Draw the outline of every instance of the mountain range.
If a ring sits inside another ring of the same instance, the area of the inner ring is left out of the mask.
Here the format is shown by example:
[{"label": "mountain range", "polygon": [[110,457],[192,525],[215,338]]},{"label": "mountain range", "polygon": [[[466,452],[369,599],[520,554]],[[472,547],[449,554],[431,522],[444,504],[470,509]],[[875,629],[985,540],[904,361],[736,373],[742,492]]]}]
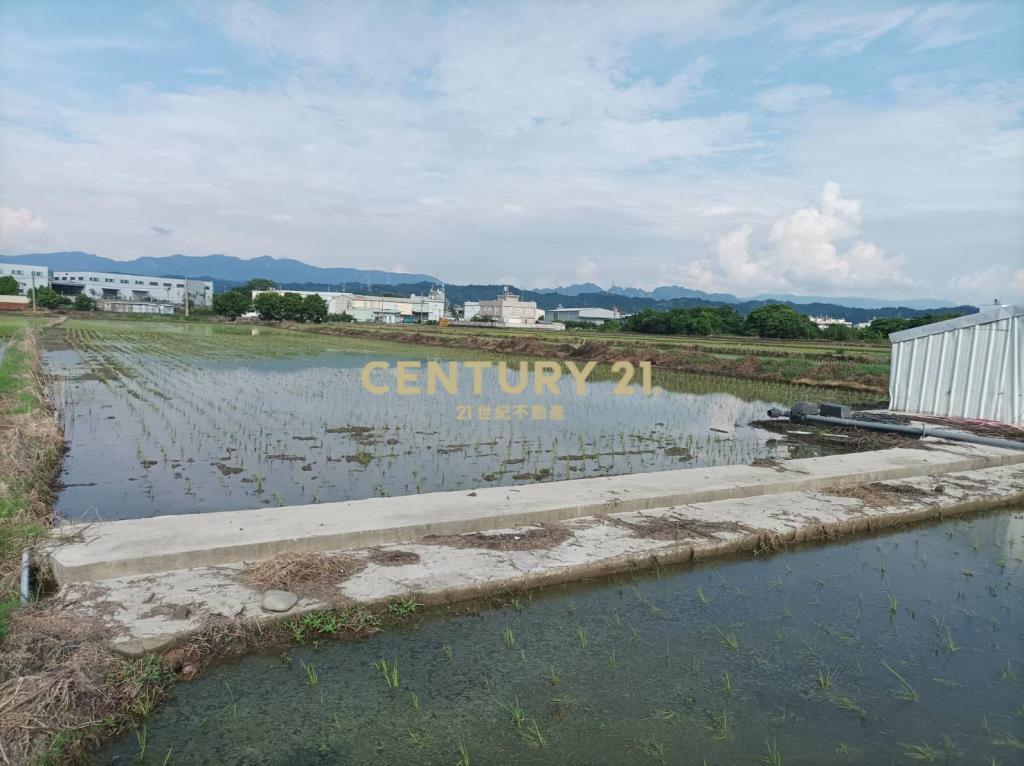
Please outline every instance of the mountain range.
[{"label": "mountain range", "polygon": [[[0,256],[0,262],[46,266],[53,270],[94,271],[213,280],[217,292],[241,285],[253,278],[264,278],[289,289],[355,291],[374,294],[424,292],[441,283],[436,277],[424,274],[410,274],[379,270],[316,267],[294,259],[266,256],[244,259],[226,255],[143,257],[128,261],[119,261],[79,251]],[[861,297],[838,298],[763,293],[747,300],[728,293],[710,293],[674,285],[657,287],[650,291],[637,288],[613,286],[607,290],[596,284],[588,282],[559,287],[517,291],[527,300],[535,300],[540,308],[551,309],[561,306],[587,306],[619,309],[625,312],[683,307],[730,305],[743,315],[768,302],[788,303],[804,314],[827,315],[859,323],[875,317],[917,316],[931,309],[953,309],[963,313],[974,312],[976,308],[933,299],[889,300]],[[465,300],[491,299],[502,290],[502,285],[450,285],[446,286],[449,301],[457,306]]]},{"label": "mountain range", "polygon": [[266,278],[278,283],[316,283],[333,285],[351,283],[350,289],[357,289],[359,284],[392,284],[402,282],[438,282],[436,278],[431,275],[348,268],[320,268],[294,259],[265,256],[249,259],[217,254],[202,256],[173,255],[160,257],[142,257],[127,261],[119,261],[79,251],[42,253],[0,257],[0,263],[22,263],[28,265],[46,266],[53,270],[91,271],[201,279],[208,279],[217,282],[243,283],[254,278]]},{"label": "mountain range", "polygon": [[950,308],[956,305],[951,301],[939,299],[882,299],[866,297],[837,297],[813,295],[775,294],[762,293],[751,297],[741,298],[729,293],[708,293],[675,285],[657,287],[650,291],[638,288],[613,286],[605,290],[596,284],[587,282],[558,287],[538,289],[537,293],[558,293],[563,295],[576,296],[583,294],[606,293],[636,298],[652,298],[656,300],[674,300],[680,298],[697,298],[725,303],[744,303],[748,301],[776,301],[800,305],[817,304],[836,304],[854,308],[874,309],[897,306],[917,309]]}]

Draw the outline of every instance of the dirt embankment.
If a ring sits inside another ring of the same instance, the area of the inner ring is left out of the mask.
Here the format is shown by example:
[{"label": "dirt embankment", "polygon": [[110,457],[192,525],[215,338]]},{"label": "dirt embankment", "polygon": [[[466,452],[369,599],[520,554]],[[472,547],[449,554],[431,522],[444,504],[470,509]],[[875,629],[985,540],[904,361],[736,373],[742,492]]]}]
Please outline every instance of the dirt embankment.
[{"label": "dirt embankment", "polygon": [[800,384],[839,388],[884,394],[888,391],[888,376],[858,370],[858,361],[835,355],[823,355],[819,357],[779,358],[777,353],[748,353],[738,358],[721,357],[690,347],[658,348],[648,344],[639,344],[633,349],[624,348],[623,343],[589,339],[576,346],[555,337],[526,337],[519,335],[502,338],[474,333],[468,329],[460,332],[418,331],[399,329],[353,327],[349,325],[307,325],[284,323],[287,329],[430,347],[441,347],[465,350],[477,350],[485,353],[557,360],[594,361],[601,363],[650,361],[655,368],[679,372],[772,382]]}]

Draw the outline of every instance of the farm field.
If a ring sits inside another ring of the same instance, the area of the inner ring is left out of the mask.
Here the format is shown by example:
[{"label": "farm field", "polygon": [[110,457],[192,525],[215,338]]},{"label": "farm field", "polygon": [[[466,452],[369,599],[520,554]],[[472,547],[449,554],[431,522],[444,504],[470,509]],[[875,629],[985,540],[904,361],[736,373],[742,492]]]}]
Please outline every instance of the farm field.
[{"label": "farm field", "polygon": [[[653,396],[615,396],[610,374],[596,374],[583,398],[575,396],[571,376],[561,378],[559,394],[503,394],[493,368],[485,371],[483,394],[382,396],[365,391],[360,382],[361,367],[373,359],[392,363],[399,359],[477,359],[482,355],[461,349],[415,348],[369,336],[338,336],[247,325],[71,319],[42,331],[47,370],[63,383],[62,418],[69,441],[56,511],[68,519],[108,519],[289,505],[731,463],[823,453],[842,445],[809,446],[750,425],[770,406],[804,398],[835,398],[837,391],[670,372],[658,373]],[[480,405],[493,412],[504,406],[513,414],[507,420],[478,418]],[[559,419],[546,415],[552,404],[563,408]],[[541,405],[544,419],[534,419],[532,406]],[[483,358],[518,358],[494,353]]]},{"label": "farm field", "polygon": [[[104,762],[200,763],[581,763],[604,764],[748,763],[752,764],[1017,763],[1022,750],[1024,667],[1021,658],[1024,509],[1018,508],[822,546],[805,546],[768,558],[739,558],[509,596],[500,602],[410,614],[405,625],[353,643],[313,640],[331,629],[314,614],[289,622],[299,644],[225,664],[198,681],[179,685],[166,705],[102,752]],[[415,613],[413,603],[395,606]]]}]

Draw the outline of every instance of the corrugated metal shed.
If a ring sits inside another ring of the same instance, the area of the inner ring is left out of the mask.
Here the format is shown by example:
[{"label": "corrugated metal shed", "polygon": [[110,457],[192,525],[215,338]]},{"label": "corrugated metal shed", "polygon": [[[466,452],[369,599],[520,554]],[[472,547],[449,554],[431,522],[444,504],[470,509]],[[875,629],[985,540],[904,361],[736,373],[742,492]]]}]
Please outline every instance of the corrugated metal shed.
[{"label": "corrugated metal shed", "polygon": [[891,334],[892,358],[890,377],[890,409],[905,412],[989,420],[1024,426],[1024,391],[1021,386],[1024,375],[1024,304],[993,309]]}]

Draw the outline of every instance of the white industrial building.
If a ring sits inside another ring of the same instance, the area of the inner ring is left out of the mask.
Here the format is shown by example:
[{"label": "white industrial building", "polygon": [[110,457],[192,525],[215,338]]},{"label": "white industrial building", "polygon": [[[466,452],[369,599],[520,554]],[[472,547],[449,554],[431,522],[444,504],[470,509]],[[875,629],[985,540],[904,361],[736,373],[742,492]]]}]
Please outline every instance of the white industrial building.
[{"label": "white industrial building", "polygon": [[890,334],[892,357],[890,379],[890,408],[894,411],[994,421],[1024,426],[1024,304],[996,308]]},{"label": "white industrial building", "polygon": [[537,307],[536,301],[522,301],[519,296],[510,292],[507,287],[495,300],[471,301],[466,301],[463,310],[463,320],[468,321],[487,321],[502,325],[532,325],[544,318],[545,312]]},{"label": "white industrial building", "polygon": [[439,288],[430,291],[427,295],[389,296],[362,295],[348,292],[288,290],[278,289],[267,291],[253,291],[253,299],[262,292],[287,293],[294,293],[302,296],[319,295],[327,302],[329,314],[347,314],[360,322],[372,322],[390,324],[438,321],[444,317],[446,303],[444,289]]},{"label": "white industrial building", "polygon": [[51,286],[60,293],[67,295],[84,294],[97,300],[141,302],[156,302],[183,305],[187,291],[190,306],[207,307],[212,305],[213,283],[209,281],[164,277],[152,277],[128,274],[84,271],[54,271],[50,280]]},{"label": "white industrial building", "polygon": [[608,321],[622,319],[622,314],[614,309],[584,307],[572,308],[559,307],[545,313],[549,321],[570,322],[584,322],[596,325],[601,325]]},{"label": "white industrial building", "polygon": [[33,287],[48,287],[50,283],[50,271],[49,267],[8,263],[0,263],[0,277],[11,276],[18,281],[22,295],[27,295]]}]

